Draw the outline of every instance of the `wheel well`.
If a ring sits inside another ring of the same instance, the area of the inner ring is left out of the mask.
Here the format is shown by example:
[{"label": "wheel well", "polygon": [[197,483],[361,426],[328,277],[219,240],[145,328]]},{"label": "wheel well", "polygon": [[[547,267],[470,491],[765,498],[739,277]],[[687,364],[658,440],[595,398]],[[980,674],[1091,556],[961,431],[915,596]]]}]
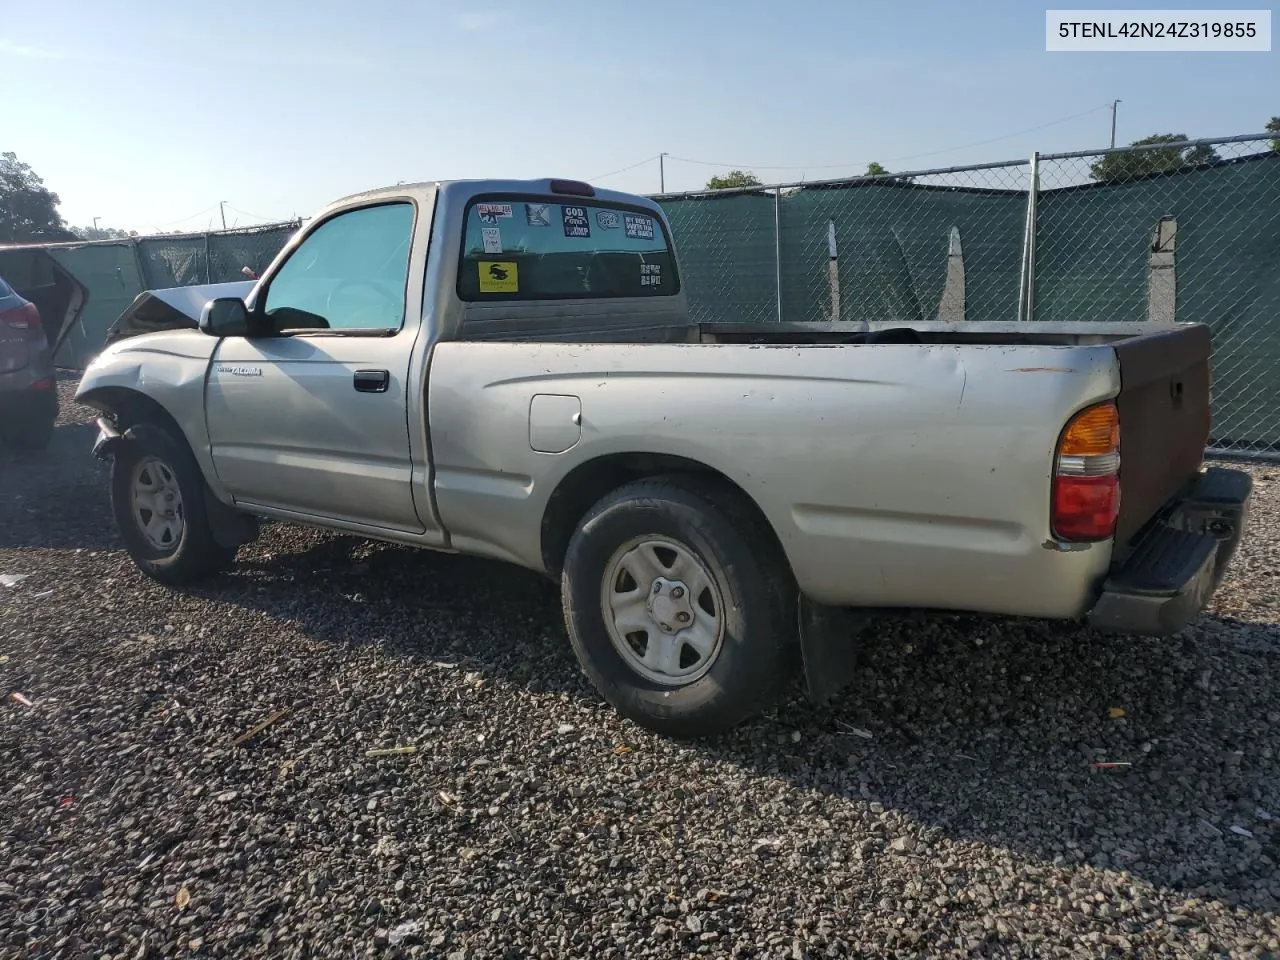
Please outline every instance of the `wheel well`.
[{"label": "wheel well", "polygon": [[161,404],[140,392],[124,387],[102,387],[90,391],[80,398],[78,402],[96,408],[112,417],[121,432],[138,423],[147,422],[161,426],[172,432],[175,437],[185,440],[185,434],[175,419]]},{"label": "wheel well", "polygon": [[763,527],[776,537],[776,532],[752,497],[726,475],[698,461],[674,455],[642,453],[627,453],[601,457],[578,466],[563,478],[549,499],[541,524],[541,550],[544,567],[551,577],[558,579],[569,542],[583,517],[604,496],[626,483],[652,476],[681,475],[704,478],[710,483],[724,488],[757,516]]}]

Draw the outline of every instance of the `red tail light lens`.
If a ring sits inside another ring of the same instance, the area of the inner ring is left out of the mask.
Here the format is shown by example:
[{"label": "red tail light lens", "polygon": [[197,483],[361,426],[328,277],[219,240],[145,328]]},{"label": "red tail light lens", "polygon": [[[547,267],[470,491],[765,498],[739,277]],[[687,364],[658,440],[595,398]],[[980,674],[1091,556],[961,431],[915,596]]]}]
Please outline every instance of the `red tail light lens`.
[{"label": "red tail light lens", "polygon": [[1106,540],[1114,531],[1118,515],[1120,489],[1118,475],[1095,477],[1056,477],[1053,494],[1054,532],[1059,539],[1074,541]]},{"label": "red tail light lens", "polygon": [[8,311],[0,311],[0,324],[16,330],[40,330],[40,318],[36,306],[31,303],[27,303],[22,306]]},{"label": "red tail light lens", "polygon": [[1120,505],[1120,433],[1118,408],[1109,401],[1085,409],[1073,417],[1062,432],[1056,454],[1052,493],[1051,527],[1055,537],[1068,541],[1103,541],[1114,534]]}]

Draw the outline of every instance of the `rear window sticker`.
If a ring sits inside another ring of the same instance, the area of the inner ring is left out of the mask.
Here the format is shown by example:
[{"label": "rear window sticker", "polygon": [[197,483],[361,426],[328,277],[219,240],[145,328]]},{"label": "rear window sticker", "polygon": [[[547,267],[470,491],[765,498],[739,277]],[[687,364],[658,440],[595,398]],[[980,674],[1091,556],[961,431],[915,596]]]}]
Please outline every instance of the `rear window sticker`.
[{"label": "rear window sticker", "polygon": [[525,203],[526,215],[526,219],[529,226],[551,226],[551,221],[550,204],[544,203]]},{"label": "rear window sticker", "polygon": [[630,214],[624,214],[625,236],[632,239],[654,240],[654,223],[652,218],[645,216]]},{"label": "rear window sticker", "polygon": [[662,280],[660,264],[652,264],[642,263],[640,266],[640,284],[642,287],[647,286],[661,286]]},{"label": "rear window sticker", "polygon": [[590,222],[584,207],[564,205],[562,209],[563,215],[564,236],[572,238],[590,238]]},{"label": "rear window sticker", "polygon": [[478,261],[479,279],[479,288],[482,293],[514,293],[519,291],[518,278],[518,266],[516,262],[506,261],[483,261]]},{"label": "rear window sticker", "polygon": [[503,250],[500,227],[483,227],[482,232],[484,254],[501,254]]},{"label": "rear window sticker", "polygon": [[617,213],[606,210],[598,210],[596,213],[596,220],[601,229],[609,230],[618,229],[620,223],[619,218]]},{"label": "rear window sticker", "polygon": [[512,218],[512,205],[508,203],[478,203],[476,208],[480,221],[487,223],[496,223],[499,218]]}]

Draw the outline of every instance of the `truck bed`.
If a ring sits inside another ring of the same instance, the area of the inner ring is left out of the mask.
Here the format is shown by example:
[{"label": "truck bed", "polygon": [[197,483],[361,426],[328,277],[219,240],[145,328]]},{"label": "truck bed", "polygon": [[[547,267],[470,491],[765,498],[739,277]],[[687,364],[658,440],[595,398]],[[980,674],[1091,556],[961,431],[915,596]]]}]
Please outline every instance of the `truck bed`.
[{"label": "truck bed", "polygon": [[[1081,323],[1017,323],[919,324],[908,327],[885,323],[822,322],[753,324],[721,323],[697,325],[697,340],[706,343],[742,343],[762,345],[961,344],[992,347],[1114,345],[1122,387],[1116,399],[1121,419],[1121,504],[1115,540],[1119,560],[1140,531],[1200,469],[1210,429],[1210,334],[1205,325],[1113,322]],[[1053,368],[1013,367],[1021,373],[1053,373]]]}]

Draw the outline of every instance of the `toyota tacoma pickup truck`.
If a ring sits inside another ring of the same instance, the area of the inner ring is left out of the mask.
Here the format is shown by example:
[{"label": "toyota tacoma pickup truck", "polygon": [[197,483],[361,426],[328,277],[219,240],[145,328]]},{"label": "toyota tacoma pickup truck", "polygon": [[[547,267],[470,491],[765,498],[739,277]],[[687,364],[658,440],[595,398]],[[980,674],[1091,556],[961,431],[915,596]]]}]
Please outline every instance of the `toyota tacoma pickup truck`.
[{"label": "toyota tacoma pickup truck", "polygon": [[828,696],[872,614],[954,612],[1080,621],[1106,631],[1171,634],[1194,620],[1211,597],[1242,536],[1251,489],[1249,474],[1202,464],[1209,430],[1210,334],[1204,325],[1004,323],[691,323],[679,259],[662,208],[651,200],[565,180],[428,182],[361,193],[330,204],[293,237],[257,281],[166,317],[153,310],[133,334],[124,323],[84,374],[76,399],[102,411],[96,454],[111,461],[111,501],[121,537],[141,571],[170,585],[224,571],[264,517],[435,550],[494,558],[543,573],[559,586],[568,638],[589,680],[622,715],[663,734],[695,737],[720,731],[781,700],[792,680],[806,679],[813,697]]}]

